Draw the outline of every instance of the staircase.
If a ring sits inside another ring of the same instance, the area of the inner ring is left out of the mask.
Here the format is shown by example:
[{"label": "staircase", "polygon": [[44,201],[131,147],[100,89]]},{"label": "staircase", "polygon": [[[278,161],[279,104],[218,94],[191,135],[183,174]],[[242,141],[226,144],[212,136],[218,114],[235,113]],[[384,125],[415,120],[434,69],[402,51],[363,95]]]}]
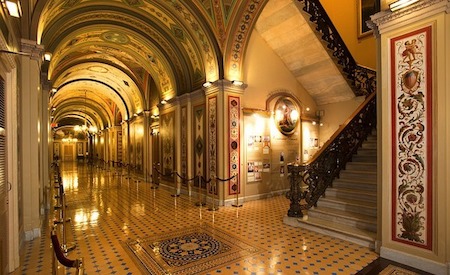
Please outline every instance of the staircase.
[{"label": "staircase", "polygon": [[374,249],[375,246],[377,227],[377,161],[376,157],[377,151],[377,143],[376,133],[372,133],[362,145],[362,146],[352,158],[352,161],[347,163],[346,168],[340,172],[340,177],[334,180],[332,186],[327,188],[325,196],[320,198],[316,207],[309,209],[307,216],[301,219],[291,218],[285,217],[291,221],[284,221],[291,225],[306,228],[310,230],[343,239]]}]

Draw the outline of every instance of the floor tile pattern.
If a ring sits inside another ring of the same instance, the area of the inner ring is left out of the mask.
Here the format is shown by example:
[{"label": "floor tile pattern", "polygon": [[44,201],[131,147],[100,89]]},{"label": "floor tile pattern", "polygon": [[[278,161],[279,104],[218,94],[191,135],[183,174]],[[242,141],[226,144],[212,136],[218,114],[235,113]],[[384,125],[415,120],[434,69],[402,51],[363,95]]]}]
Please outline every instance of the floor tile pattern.
[{"label": "floor tile pattern", "polygon": [[227,263],[231,263],[263,251],[262,249],[243,240],[206,223],[201,226],[181,230],[174,232],[168,232],[142,239],[138,239],[127,243],[127,246],[147,273],[154,274],[170,274],[174,275],[191,274],[196,274],[220,267]]},{"label": "floor tile pattern", "polygon": [[[231,240],[241,239],[261,249],[257,253],[226,263],[211,270],[195,274],[343,274],[354,274],[377,258],[377,254],[366,248],[341,240],[299,228],[290,227],[281,221],[289,208],[289,201],[283,196],[275,196],[262,200],[244,202],[243,207],[220,207],[218,211],[208,211],[206,207],[195,206],[198,197],[184,195],[172,198],[173,191],[162,188],[151,190],[151,184],[117,175],[113,170],[108,171],[89,167],[81,163],[61,163],[62,176],[67,202],[66,215],[71,218],[66,241],[76,244],[76,248],[67,254],[68,259],[84,257],[86,274],[143,274],[123,244],[167,233],[174,234],[183,230],[207,224],[226,233]],[[26,242],[21,250],[21,266],[14,274],[50,274],[51,270],[52,254],[50,238],[50,226],[55,218],[56,212],[51,208],[42,223],[42,237]],[[65,270],[69,274],[74,274],[72,270]],[[60,267],[60,273],[65,269]]]}]

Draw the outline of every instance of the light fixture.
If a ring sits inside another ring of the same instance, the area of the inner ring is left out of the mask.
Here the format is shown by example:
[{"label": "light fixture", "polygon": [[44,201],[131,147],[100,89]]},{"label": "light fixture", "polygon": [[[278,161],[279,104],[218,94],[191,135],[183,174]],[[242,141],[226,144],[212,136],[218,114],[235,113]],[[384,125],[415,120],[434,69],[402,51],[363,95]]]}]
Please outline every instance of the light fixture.
[{"label": "light fixture", "polygon": [[97,127],[93,126],[94,125],[87,126],[86,109],[86,104],[87,106],[86,99],[86,92],[85,90],[84,99],[84,125],[78,125],[74,126],[74,130],[77,132],[83,132],[87,135],[92,135],[97,133],[98,131]]},{"label": "light fixture", "polygon": [[203,86],[203,87],[208,88],[212,86],[212,83],[208,81],[204,83]]},{"label": "light fixture", "polygon": [[163,105],[167,104],[167,101],[165,100],[161,100],[160,104],[161,103]]},{"label": "light fixture", "polygon": [[390,11],[391,10],[393,12],[400,9],[404,8],[416,2],[418,2],[418,0],[399,0],[389,4]]},{"label": "light fixture", "polygon": [[242,86],[244,83],[241,81],[235,80],[231,82],[233,83],[232,84],[236,86]]},{"label": "light fixture", "polygon": [[44,55],[44,60],[46,61],[50,61],[52,56],[52,54],[48,52],[47,51]]},{"label": "light fixture", "polygon": [[2,2],[8,11],[9,15],[14,17],[19,18],[22,16],[22,12],[20,2],[19,0],[6,0],[4,1],[2,0]]},{"label": "light fixture", "polygon": [[56,93],[57,92],[57,88],[53,88],[51,89],[52,93]]}]

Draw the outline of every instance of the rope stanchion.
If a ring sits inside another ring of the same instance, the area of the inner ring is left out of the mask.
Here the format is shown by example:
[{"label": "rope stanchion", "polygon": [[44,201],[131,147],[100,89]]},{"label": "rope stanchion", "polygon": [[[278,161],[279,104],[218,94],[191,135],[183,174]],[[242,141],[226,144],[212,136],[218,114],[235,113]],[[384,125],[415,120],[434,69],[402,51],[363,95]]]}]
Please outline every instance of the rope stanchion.
[{"label": "rope stanchion", "polygon": [[236,193],[236,203],[231,205],[234,207],[242,207],[243,205],[239,203],[239,178],[237,174],[234,174],[234,177],[236,177],[237,184],[233,186],[236,186],[236,190],[234,190]]},{"label": "rope stanchion", "polygon": [[227,179],[222,179],[213,175],[211,178],[211,180],[215,180],[213,181],[212,190],[213,193],[212,204],[213,202],[212,207],[211,207],[207,210],[212,211],[216,211],[219,209],[217,205],[217,209],[215,206],[215,200],[217,195],[218,197],[217,190],[217,183],[218,181],[223,182],[229,181],[235,177],[236,177],[236,174],[231,177]]},{"label": "rope stanchion", "polygon": [[152,189],[158,189],[160,182],[161,178],[160,177],[159,169],[158,168],[160,165],[159,161],[158,163],[153,164],[152,182],[151,190]]},{"label": "rope stanchion", "polygon": [[76,268],[76,272],[75,273],[76,275],[80,275],[84,274],[84,267],[83,262],[84,262],[83,258],[80,258],[75,260],[71,260],[66,257],[61,249],[61,246],[58,239],[56,232],[55,227],[54,227],[51,233],[51,238],[54,254],[53,252],[52,261],[52,274],[54,275],[58,274],[58,262],[60,263],[64,266],[70,268]]},{"label": "rope stanchion", "polygon": [[63,193],[62,196],[62,204],[63,206],[61,212],[62,210],[62,217],[63,223],[61,223],[62,227],[63,227],[62,230],[63,239],[61,247],[64,252],[67,253],[75,249],[76,245],[77,244],[73,243],[68,244],[67,241],[67,228],[66,223],[70,223],[71,221],[70,219],[66,219],[65,202],[65,193]]},{"label": "rope stanchion", "polygon": [[217,177],[216,179],[215,175],[212,175],[210,180],[211,184],[210,185],[212,192],[212,206],[209,208],[207,209],[210,211],[217,211],[219,210],[218,206],[216,209],[215,202],[215,198],[217,194],[216,195],[217,187]]},{"label": "rope stanchion", "polygon": [[174,183],[175,193],[170,196],[174,197],[178,197],[180,196],[179,192],[178,181],[177,182],[178,173],[175,171],[173,172],[172,173],[174,181]]},{"label": "rope stanchion", "polygon": [[[203,177],[201,176],[200,171],[197,176],[198,182],[198,193],[199,199],[197,203],[194,205],[202,207],[206,205],[206,201],[205,203],[202,198],[203,198],[201,187],[203,181]],[[205,180],[205,187],[206,187],[208,183],[207,184]]]}]

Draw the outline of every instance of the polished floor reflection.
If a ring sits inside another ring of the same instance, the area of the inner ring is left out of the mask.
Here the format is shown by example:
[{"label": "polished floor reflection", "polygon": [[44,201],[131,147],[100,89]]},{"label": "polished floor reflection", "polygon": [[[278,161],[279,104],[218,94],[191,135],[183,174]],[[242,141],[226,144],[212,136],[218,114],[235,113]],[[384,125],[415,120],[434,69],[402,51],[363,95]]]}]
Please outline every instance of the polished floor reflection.
[{"label": "polished floor reflection", "polygon": [[[218,211],[208,211],[207,207],[198,207],[194,204],[199,200],[196,196],[181,195],[180,197],[171,197],[172,192],[163,188],[151,189],[151,184],[137,181],[121,176],[114,171],[107,171],[75,163],[61,163],[61,169],[67,204],[67,216],[71,218],[70,228],[66,242],[76,243],[76,248],[67,254],[68,259],[84,257],[86,274],[145,274],[139,263],[129,250],[126,244],[136,240],[150,238],[205,225],[219,229],[232,239],[244,240],[258,248],[254,254],[223,262],[219,265],[200,272],[196,271],[190,274],[354,274],[377,258],[377,254],[364,247],[299,228],[290,227],[282,222],[289,206],[289,201],[283,196],[274,196],[263,200],[244,202],[243,207],[220,207]],[[50,274],[52,254],[49,228],[55,217],[52,209],[43,223],[43,232],[42,237],[26,243],[21,251],[21,266],[14,274]]]}]

